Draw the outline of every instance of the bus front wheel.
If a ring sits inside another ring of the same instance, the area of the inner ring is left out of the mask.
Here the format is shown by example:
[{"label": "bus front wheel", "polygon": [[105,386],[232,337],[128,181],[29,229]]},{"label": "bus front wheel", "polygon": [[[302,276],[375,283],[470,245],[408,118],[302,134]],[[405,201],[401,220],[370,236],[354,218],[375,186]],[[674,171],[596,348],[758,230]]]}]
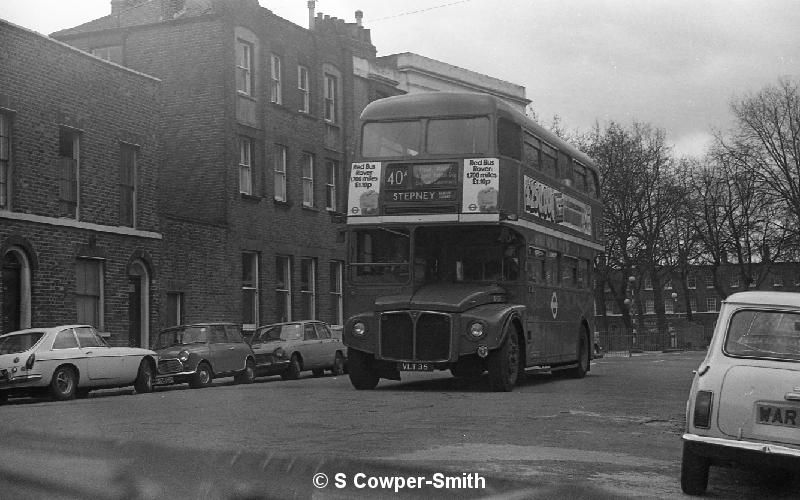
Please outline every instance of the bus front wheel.
[{"label": "bus front wheel", "polygon": [[373,370],[371,364],[372,360],[372,356],[361,351],[350,349],[348,353],[348,370],[351,383],[356,390],[371,390],[375,388],[379,381],[379,377]]},{"label": "bus front wheel", "polygon": [[512,329],[506,333],[505,339],[502,345],[497,349],[491,352],[488,359],[488,368],[490,387],[492,391],[499,392],[510,392],[516,383],[519,376],[520,363],[519,342],[516,332]]}]

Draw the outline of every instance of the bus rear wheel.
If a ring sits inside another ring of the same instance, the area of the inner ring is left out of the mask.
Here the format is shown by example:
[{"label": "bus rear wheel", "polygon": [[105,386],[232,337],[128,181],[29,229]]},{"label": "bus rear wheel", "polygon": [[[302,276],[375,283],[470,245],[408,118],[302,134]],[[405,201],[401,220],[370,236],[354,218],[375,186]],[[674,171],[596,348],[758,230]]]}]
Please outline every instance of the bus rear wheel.
[{"label": "bus rear wheel", "polygon": [[492,391],[499,392],[511,392],[519,377],[520,367],[520,362],[519,341],[515,331],[513,329],[506,332],[505,339],[501,347],[490,353],[488,360],[488,368],[490,387]]},{"label": "bus rear wheel", "polygon": [[565,374],[570,377],[579,379],[585,377],[590,368],[590,357],[588,332],[583,329],[579,335],[577,350],[579,356],[575,367],[565,371]]},{"label": "bus rear wheel", "polygon": [[371,366],[372,356],[361,351],[350,349],[348,353],[348,370],[351,383],[356,390],[371,390],[375,388],[379,381],[379,377],[373,370]]}]

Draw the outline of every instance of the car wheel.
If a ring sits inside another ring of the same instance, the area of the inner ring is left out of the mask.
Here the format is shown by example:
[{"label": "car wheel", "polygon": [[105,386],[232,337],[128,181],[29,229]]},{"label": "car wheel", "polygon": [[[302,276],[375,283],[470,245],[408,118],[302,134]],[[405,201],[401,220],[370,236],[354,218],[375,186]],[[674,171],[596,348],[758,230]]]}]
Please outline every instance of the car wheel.
[{"label": "car wheel", "polygon": [[154,381],[153,370],[148,360],[142,359],[140,363],[136,379],[134,383],[134,388],[137,393],[149,393],[153,391]]},{"label": "car wheel", "polygon": [[371,366],[372,356],[361,351],[350,349],[348,352],[348,370],[351,383],[356,390],[371,390],[375,388],[379,382],[379,378],[376,373],[372,370]]},{"label": "car wheel", "polygon": [[578,352],[579,354],[577,365],[573,368],[565,370],[564,374],[570,377],[579,379],[585,377],[589,370],[590,357],[588,335],[586,331],[582,330],[579,336]]},{"label": "car wheel", "polygon": [[342,353],[337,351],[334,361],[333,367],[331,371],[334,376],[339,376],[344,374],[345,368],[345,362]]},{"label": "car wheel", "polygon": [[54,371],[50,386],[50,393],[53,398],[57,400],[69,400],[75,398],[77,387],[77,376],[74,370],[68,366],[60,366]]},{"label": "car wheel", "polygon": [[201,362],[198,366],[196,372],[192,377],[189,384],[191,388],[202,388],[210,386],[213,380],[213,377],[211,367],[205,362]]},{"label": "car wheel", "polygon": [[246,361],[245,368],[242,372],[234,377],[234,382],[241,384],[252,384],[255,380],[255,369],[254,364],[252,360],[248,358]]},{"label": "car wheel", "polygon": [[314,377],[322,377],[324,374],[324,369],[312,369],[312,373]]},{"label": "car wheel", "polygon": [[699,455],[693,451],[689,443],[684,442],[681,466],[681,488],[683,492],[689,495],[702,495],[707,490],[710,463],[708,458]]},{"label": "car wheel", "polygon": [[298,379],[301,372],[301,367],[300,362],[297,356],[293,354],[290,361],[289,365],[285,371],[281,375],[284,380],[294,380]]},{"label": "car wheel", "polygon": [[492,391],[499,392],[510,392],[516,383],[520,372],[519,344],[515,329],[512,329],[506,332],[506,337],[502,345],[497,349],[491,352],[488,359],[488,367],[490,386]]}]

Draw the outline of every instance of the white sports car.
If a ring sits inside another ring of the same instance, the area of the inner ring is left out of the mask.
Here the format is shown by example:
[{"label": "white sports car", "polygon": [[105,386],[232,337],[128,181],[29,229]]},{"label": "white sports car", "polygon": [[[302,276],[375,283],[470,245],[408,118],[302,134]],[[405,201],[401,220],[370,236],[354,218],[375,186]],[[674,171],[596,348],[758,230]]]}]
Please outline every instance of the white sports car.
[{"label": "white sports car", "polygon": [[29,395],[47,391],[55,400],[67,400],[76,397],[85,397],[91,389],[131,386],[139,393],[152,391],[156,364],[156,352],[147,349],[109,346],[91,325],[64,325],[47,328],[35,328],[17,331],[0,336],[0,403],[5,402],[10,395]]}]

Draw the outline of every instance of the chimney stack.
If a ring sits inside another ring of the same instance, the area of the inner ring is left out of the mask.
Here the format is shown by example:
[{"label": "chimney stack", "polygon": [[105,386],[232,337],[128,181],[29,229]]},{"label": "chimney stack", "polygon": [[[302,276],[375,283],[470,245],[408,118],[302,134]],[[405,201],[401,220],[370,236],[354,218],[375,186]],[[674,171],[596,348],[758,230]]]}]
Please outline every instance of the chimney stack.
[{"label": "chimney stack", "polygon": [[308,0],[307,4],[309,13],[309,30],[313,30],[315,26],[315,0]]},{"label": "chimney stack", "polygon": [[355,13],[355,17],[357,25],[357,26],[362,27],[363,13],[361,10],[356,10]]}]

